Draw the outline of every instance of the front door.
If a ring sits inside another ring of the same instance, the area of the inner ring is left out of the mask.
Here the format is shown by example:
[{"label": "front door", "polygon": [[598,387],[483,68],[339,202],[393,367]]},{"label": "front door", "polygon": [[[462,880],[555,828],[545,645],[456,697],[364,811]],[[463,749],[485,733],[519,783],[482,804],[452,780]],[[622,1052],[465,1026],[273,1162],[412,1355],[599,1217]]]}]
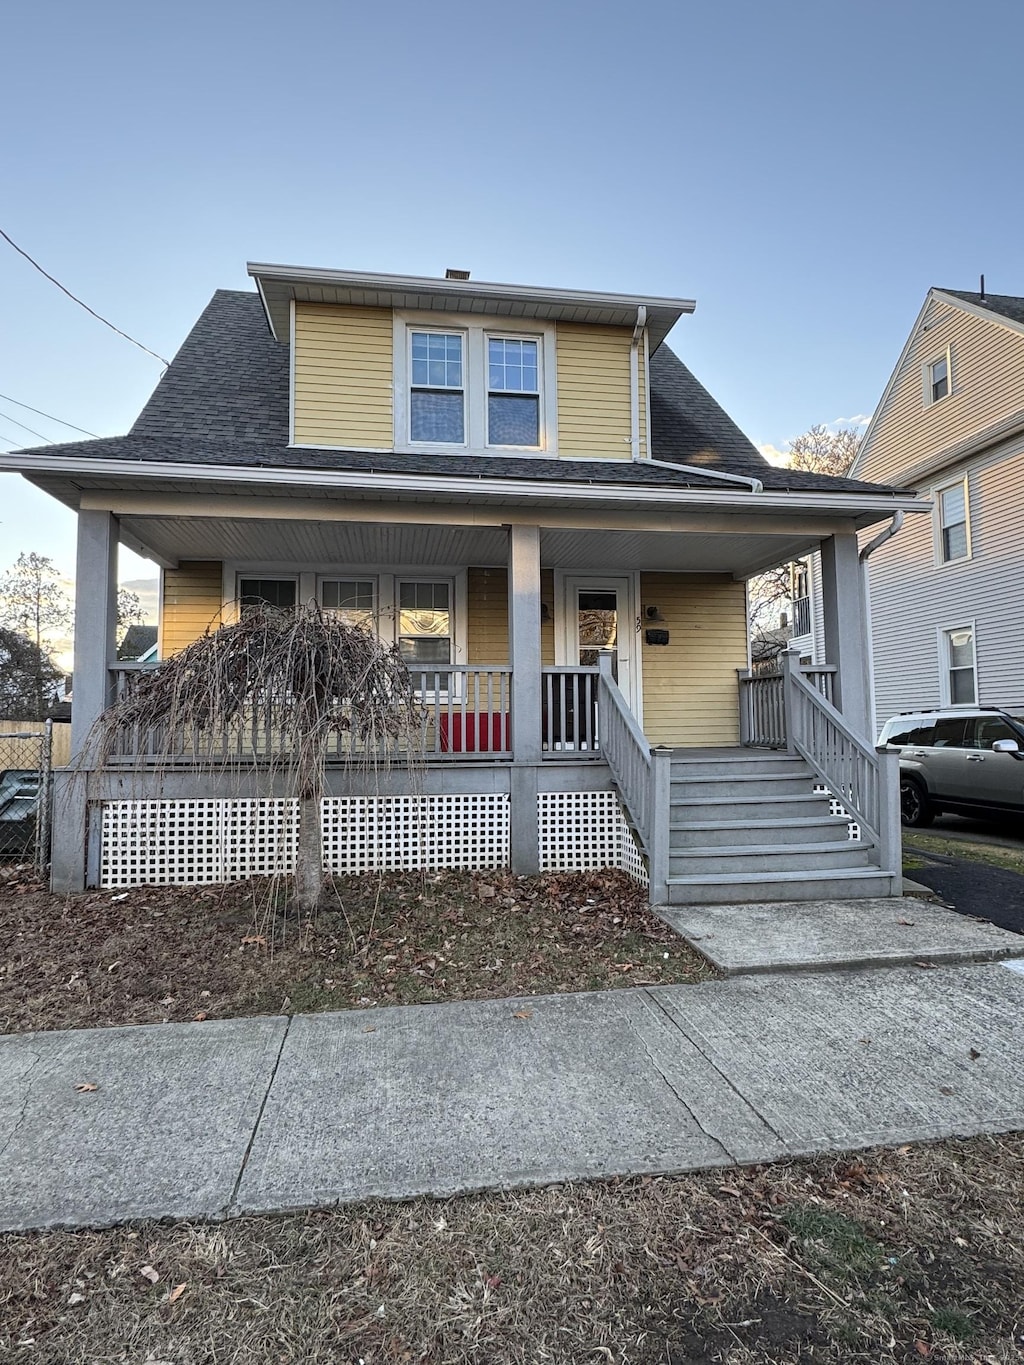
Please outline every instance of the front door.
[{"label": "front door", "polygon": [[634,713],[638,714],[639,696],[636,675],[638,656],[633,584],[629,576],[572,576],[565,579],[565,623],[564,662],[569,665],[595,666],[602,651],[610,654],[612,674]]}]

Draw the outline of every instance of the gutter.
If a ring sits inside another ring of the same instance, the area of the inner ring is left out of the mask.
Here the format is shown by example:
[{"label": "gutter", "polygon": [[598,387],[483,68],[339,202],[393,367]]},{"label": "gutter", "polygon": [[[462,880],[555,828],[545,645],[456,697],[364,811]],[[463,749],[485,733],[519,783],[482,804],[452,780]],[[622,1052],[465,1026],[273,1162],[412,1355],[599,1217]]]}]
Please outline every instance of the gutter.
[{"label": "gutter", "polygon": [[863,601],[862,626],[862,647],[868,670],[868,686],[869,720],[872,725],[877,725],[877,710],[873,645],[873,633],[871,629],[869,557],[898,533],[904,524],[904,512],[899,510],[894,513],[891,523],[866,544],[859,552],[859,560]]},{"label": "gutter", "polygon": [[[462,476],[446,478],[389,473],[376,470],[356,471],[320,470],[181,463],[170,465],[154,461],[94,459],[68,460],[10,453],[0,456],[0,470],[28,474],[56,474],[71,480],[77,475],[173,480],[185,479],[208,483],[256,484],[264,488],[302,486],[377,494],[441,495],[455,499],[488,494],[501,499],[531,498],[551,502],[575,499],[580,501],[695,506],[737,506],[723,501],[723,491],[685,489],[662,485],[603,484],[596,482],[555,484],[549,480],[521,480]],[[767,490],[759,497],[758,510],[829,511],[834,513],[881,512],[891,516],[897,512],[930,512],[932,504],[913,497],[888,494],[827,493],[809,492],[798,496],[791,492]],[[652,461],[668,469],[747,484],[757,482],[746,477]]]},{"label": "gutter", "polygon": [[640,461],[639,373],[639,348],[645,332],[647,319],[647,307],[641,303],[638,308],[630,346],[630,383],[631,429],[630,439],[632,462]]}]

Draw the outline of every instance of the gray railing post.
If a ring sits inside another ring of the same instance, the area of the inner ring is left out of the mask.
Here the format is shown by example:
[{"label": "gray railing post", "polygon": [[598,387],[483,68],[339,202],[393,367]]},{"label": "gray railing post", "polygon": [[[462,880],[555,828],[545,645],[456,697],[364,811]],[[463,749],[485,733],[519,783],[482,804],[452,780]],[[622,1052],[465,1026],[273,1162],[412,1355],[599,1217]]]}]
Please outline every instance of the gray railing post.
[{"label": "gray railing post", "polygon": [[876,750],[878,761],[877,775],[878,787],[879,852],[880,864],[882,872],[890,872],[894,878],[892,890],[893,895],[902,895],[902,836],[899,779],[899,754],[883,750]]},{"label": "gray railing post", "polygon": [[797,694],[796,681],[800,671],[800,656],[797,650],[787,650],[782,654],[783,672],[783,718],[786,750],[793,753],[795,747],[794,741],[796,730]]},{"label": "gray railing post", "polygon": [[737,669],[737,680],[739,707],[739,739],[741,747],[750,747],[752,742],[752,729],[750,713],[750,688],[743,685],[752,677],[749,669]]},{"label": "gray railing post", "polygon": [[649,817],[650,833],[649,862],[649,900],[652,905],[666,904],[668,900],[668,879],[670,866],[671,778],[672,748],[659,746],[651,750]]}]

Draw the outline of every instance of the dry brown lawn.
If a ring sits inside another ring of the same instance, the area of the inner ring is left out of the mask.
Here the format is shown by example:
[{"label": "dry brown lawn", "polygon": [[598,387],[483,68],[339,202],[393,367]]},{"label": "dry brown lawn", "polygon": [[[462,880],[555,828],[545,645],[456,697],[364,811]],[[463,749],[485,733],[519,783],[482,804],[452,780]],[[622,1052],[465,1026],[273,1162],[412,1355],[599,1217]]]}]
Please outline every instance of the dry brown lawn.
[{"label": "dry brown lawn", "polygon": [[644,892],[620,872],[552,874],[530,879],[499,873],[398,873],[337,878],[325,908],[306,921],[284,915],[288,887],[267,880],[204,888],[136,888],[123,892],[97,891],[69,898],[50,895],[27,869],[0,866],[0,1032],[90,1027],[492,998],[700,980],[714,975],[703,959],[648,909]]},{"label": "dry brown lawn", "polygon": [[393,1365],[531,1365],[535,1362],[617,1365],[766,1365],[770,1362],[833,1362],[837,1365],[1011,1365],[1024,1355],[1024,1136],[946,1142],[736,1171],[562,1186],[436,1202],[370,1203],[325,1212],[215,1224],[145,1225],[99,1232],[68,1232],[0,1237],[0,1358],[18,1365],[275,1365]]}]

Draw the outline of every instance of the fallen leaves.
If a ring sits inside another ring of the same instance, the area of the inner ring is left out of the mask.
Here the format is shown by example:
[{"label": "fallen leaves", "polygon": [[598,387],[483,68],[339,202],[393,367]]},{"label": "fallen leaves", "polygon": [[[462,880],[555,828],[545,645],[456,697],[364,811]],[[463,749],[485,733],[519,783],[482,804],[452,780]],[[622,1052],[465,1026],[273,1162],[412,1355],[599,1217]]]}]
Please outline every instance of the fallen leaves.
[{"label": "fallen leaves", "polygon": [[151,1285],[155,1285],[159,1282],[160,1278],[159,1272],[151,1265],[148,1264],[141,1267],[139,1272],[141,1276],[147,1280]]},{"label": "fallen leaves", "polygon": [[164,1301],[170,1305],[178,1301],[184,1293],[187,1287],[187,1282],[181,1282],[168,1292]]},{"label": "fallen leaves", "polygon": [[523,1009],[525,1010],[514,1011],[513,1018],[523,1020],[527,1020],[532,1018],[532,1011]]},{"label": "fallen leaves", "polygon": [[82,1082],[74,1084],[74,1089],[79,1093],[92,1093],[98,1091],[99,1088],[97,1084],[90,1082]]}]

